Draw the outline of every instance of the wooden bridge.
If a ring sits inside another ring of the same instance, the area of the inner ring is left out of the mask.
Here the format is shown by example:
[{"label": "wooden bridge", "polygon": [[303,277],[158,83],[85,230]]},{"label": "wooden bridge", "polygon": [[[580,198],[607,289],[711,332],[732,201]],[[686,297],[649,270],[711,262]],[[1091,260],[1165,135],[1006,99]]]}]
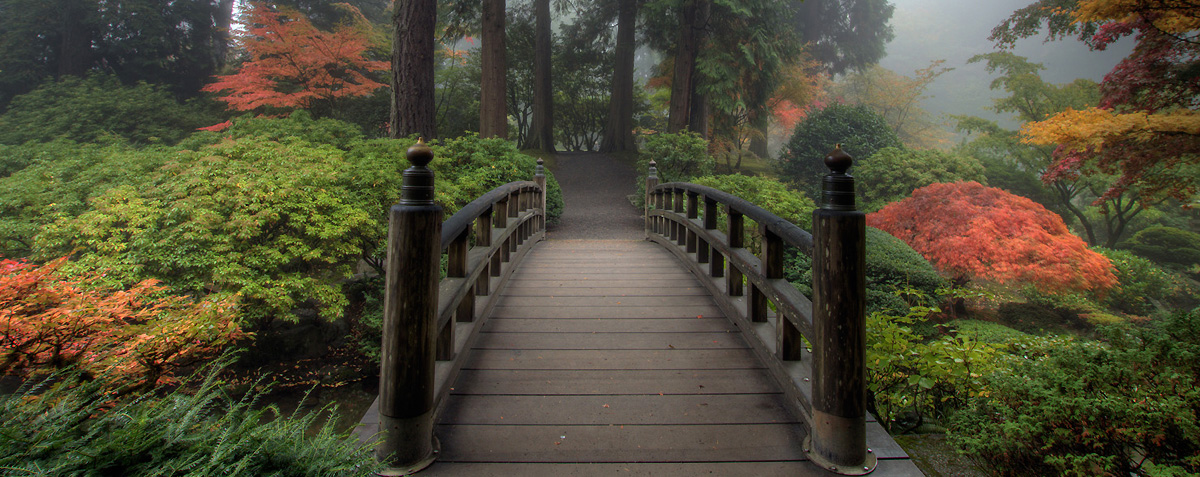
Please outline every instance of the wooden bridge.
[{"label": "wooden bridge", "polygon": [[[783,247],[793,246],[812,254],[813,236],[741,199],[693,184],[659,184],[651,169],[643,240],[546,240],[544,179],[540,162],[533,181],[509,183],[481,197],[444,222],[432,201],[432,174],[424,167],[432,156],[426,147],[411,148],[403,199],[391,211],[383,356],[380,397],[356,430],[390,466],[388,475],[593,475],[621,473],[648,475],[862,475],[922,475],[904,452],[864,410],[863,324],[830,316],[855,316],[862,322],[861,283],[825,285],[816,285],[817,308],[782,278]],[[818,231],[814,278],[861,274],[861,214],[848,210],[817,212]],[[761,249],[757,256],[746,248],[746,217],[759,226]],[[442,251],[447,253],[446,278],[438,280]],[[844,206],[845,197],[834,197],[832,210]]]}]

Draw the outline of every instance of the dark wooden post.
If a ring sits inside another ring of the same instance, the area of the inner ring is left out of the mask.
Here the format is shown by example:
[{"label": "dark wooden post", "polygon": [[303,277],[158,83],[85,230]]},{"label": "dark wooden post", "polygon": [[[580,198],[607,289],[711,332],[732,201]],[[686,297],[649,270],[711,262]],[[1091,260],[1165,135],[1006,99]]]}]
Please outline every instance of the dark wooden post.
[{"label": "dark wooden post", "polygon": [[[698,193],[691,191],[687,191],[687,218],[689,223],[698,218]],[[698,235],[690,228],[685,227],[686,241],[686,249],[687,253],[697,253]]]},{"label": "dark wooden post", "polygon": [[658,172],[656,165],[656,161],[652,159],[649,163],[649,167],[645,185],[645,191],[646,195],[645,200],[644,214],[645,220],[645,236],[650,239],[650,233],[657,231],[652,219],[650,212],[654,207],[654,203],[655,196],[652,191],[659,181]]},{"label": "dark wooden post", "polygon": [[840,145],[824,159],[831,172],[823,181],[823,207],[814,211],[813,296],[814,353],[813,360],[814,377],[812,386],[813,428],[806,451],[813,462],[832,471],[848,475],[861,475],[874,470],[877,460],[866,448],[865,313],[865,215],[855,209],[854,179],[847,172],[853,163],[852,158],[841,150]]},{"label": "dark wooden post", "polygon": [[[716,200],[706,197],[705,202],[705,214],[704,225],[707,230],[712,230],[717,228],[718,222],[718,204]],[[716,278],[724,277],[725,257],[716,248],[711,248],[709,260],[710,262],[710,276]]]},{"label": "dark wooden post", "polygon": [[[729,247],[734,250],[744,247],[744,218],[742,213],[734,209],[730,206],[727,206],[727,235],[729,243]],[[727,294],[730,296],[743,296],[743,274],[733,265],[734,261],[730,258],[729,262],[728,273],[726,274],[727,284]]]},{"label": "dark wooden post", "polygon": [[[677,214],[681,215],[685,213],[685,205],[684,201],[685,191],[679,188],[673,189],[674,201],[674,207],[673,211]],[[685,245],[688,231],[682,222],[673,221],[675,232],[673,233],[673,237],[678,245]]]},{"label": "dark wooden post", "polygon": [[382,438],[376,450],[377,458],[393,472],[411,473],[426,467],[435,460],[437,445],[433,435],[434,389],[438,287],[440,271],[442,208],[434,203],[434,174],[427,166],[433,157],[432,151],[421,140],[407,151],[411,166],[404,172],[401,201],[390,210],[386,269],[383,338],[381,349],[380,406],[380,431]]},{"label": "dark wooden post", "polygon": [[[702,224],[706,231],[710,231],[715,229],[717,225],[716,202],[712,199],[706,196],[703,201],[704,203],[704,208]],[[705,264],[710,262],[710,253],[711,251],[709,243],[703,239],[699,239],[697,250],[697,262],[701,264]]]},{"label": "dark wooden post", "polygon": [[539,186],[539,190],[535,192],[535,201],[537,209],[540,213],[540,218],[538,221],[538,226],[536,231],[540,231],[545,228],[546,214],[547,179],[545,174],[544,159],[538,158],[533,181]]},{"label": "dark wooden post", "polygon": [[[492,246],[492,219],[494,207],[488,207],[476,220],[476,245],[484,248]],[[494,264],[498,262],[498,255],[485,266],[476,283],[476,296],[486,296],[490,295],[490,277],[493,276],[492,268]]]}]

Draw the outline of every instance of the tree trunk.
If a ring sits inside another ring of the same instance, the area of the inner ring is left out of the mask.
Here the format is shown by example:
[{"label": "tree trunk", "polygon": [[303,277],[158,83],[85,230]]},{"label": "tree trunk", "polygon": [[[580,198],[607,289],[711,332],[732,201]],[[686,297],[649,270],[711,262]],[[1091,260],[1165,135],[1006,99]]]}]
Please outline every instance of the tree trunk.
[{"label": "tree trunk", "polygon": [[633,135],[633,110],[634,64],[636,44],[635,33],[638,5],[638,0],[620,0],[615,55],[615,61],[607,124],[600,150],[602,152],[637,151]]},{"label": "tree trunk", "polygon": [[74,1],[61,2],[62,7],[59,12],[61,21],[56,73],[57,77],[68,76],[84,76],[91,67],[92,57],[92,44],[94,33],[85,23],[85,19],[95,13],[83,8],[82,2]]},{"label": "tree trunk", "polygon": [[677,133],[688,127],[692,106],[692,94],[694,87],[695,60],[699,49],[699,43],[695,26],[697,15],[697,3],[704,0],[689,0],[684,3],[680,12],[679,27],[679,32],[675,53],[671,95],[668,114],[668,133]]},{"label": "tree trunk", "polygon": [[551,69],[551,24],[549,5],[549,0],[535,0],[535,46],[533,115],[530,147],[552,153],[555,151],[553,131],[553,97]]},{"label": "tree trunk", "polygon": [[482,25],[482,61],[480,127],[480,136],[487,138],[492,137],[507,138],[507,116],[505,96],[506,86],[505,12],[505,0],[483,0]]},{"label": "tree trunk", "polygon": [[749,147],[750,151],[759,157],[765,159],[769,157],[768,138],[768,125],[769,115],[765,109],[755,114],[754,114],[751,120],[751,128],[750,143]]},{"label": "tree trunk", "polygon": [[[708,139],[709,135],[709,107],[706,95],[696,92],[694,84],[693,87],[691,97],[688,122],[687,123],[689,130],[696,133],[704,139]],[[694,74],[693,81],[696,77]]]},{"label": "tree trunk", "polygon": [[391,138],[400,138],[415,133],[429,140],[436,137],[435,95],[434,80],[434,42],[437,11],[435,0],[395,0],[393,19],[392,80],[392,105],[390,121]]}]

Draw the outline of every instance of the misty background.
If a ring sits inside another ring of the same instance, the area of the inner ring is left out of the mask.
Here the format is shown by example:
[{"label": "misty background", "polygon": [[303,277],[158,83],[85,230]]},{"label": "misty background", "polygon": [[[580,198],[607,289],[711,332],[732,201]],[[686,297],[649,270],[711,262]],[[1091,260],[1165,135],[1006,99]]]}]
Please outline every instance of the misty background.
[{"label": "misty background", "polygon": [[[994,76],[988,74],[983,63],[967,64],[967,60],[974,55],[996,51],[995,43],[987,39],[992,29],[1017,10],[1030,4],[1032,0],[996,0],[984,2],[953,0],[891,0],[896,9],[891,21],[896,36],[887,46],[887,56],[880,61],[881,66],[911,78],[916,70],[927,67],[934,60],[945,59],[943,66],[955,69],[938,77],[926,93],[922,106],[940,120],[949,121],[949,115],[973,115],[999,121],[1006,128],[1016,129],[1020,124],[1008,114],[1000,115],[991,111],[992,99],[1002,94],[988,89]],[[1112,68],[1132,50],[1133,38],[1127,38],[1104,51],[1092,51],[1075,37],[1059,41],[1043,42],[1044,35],[1019,41],[1012,51],[1046,67],[1041,78],[1052,83],[1066,83],[1080,77],[1099,82]]]}]

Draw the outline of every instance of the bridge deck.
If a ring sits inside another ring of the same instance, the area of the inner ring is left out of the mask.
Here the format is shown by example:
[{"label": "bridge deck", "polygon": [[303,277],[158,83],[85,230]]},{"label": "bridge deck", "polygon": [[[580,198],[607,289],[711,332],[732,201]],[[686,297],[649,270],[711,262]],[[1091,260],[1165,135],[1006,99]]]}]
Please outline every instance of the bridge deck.
[{"label": "bridge deck", "polygon": [[[444,407],[436,431],[442,447],[437,462],[421,475],[593,475],[619,473],[654,475],[690,475],[704,473],[731,475],[816,475],[825,473],[806,460],[801,447],[807,429],[785,410],[784,398],[731,321],[725,318],[701,285],[667,250],[646,241],[556,241],[541,242],[518,267],[475,345]],[[867,441],[881,461],[874,475],[921,475],[900,447],[875,423],[870,423]]]}]

